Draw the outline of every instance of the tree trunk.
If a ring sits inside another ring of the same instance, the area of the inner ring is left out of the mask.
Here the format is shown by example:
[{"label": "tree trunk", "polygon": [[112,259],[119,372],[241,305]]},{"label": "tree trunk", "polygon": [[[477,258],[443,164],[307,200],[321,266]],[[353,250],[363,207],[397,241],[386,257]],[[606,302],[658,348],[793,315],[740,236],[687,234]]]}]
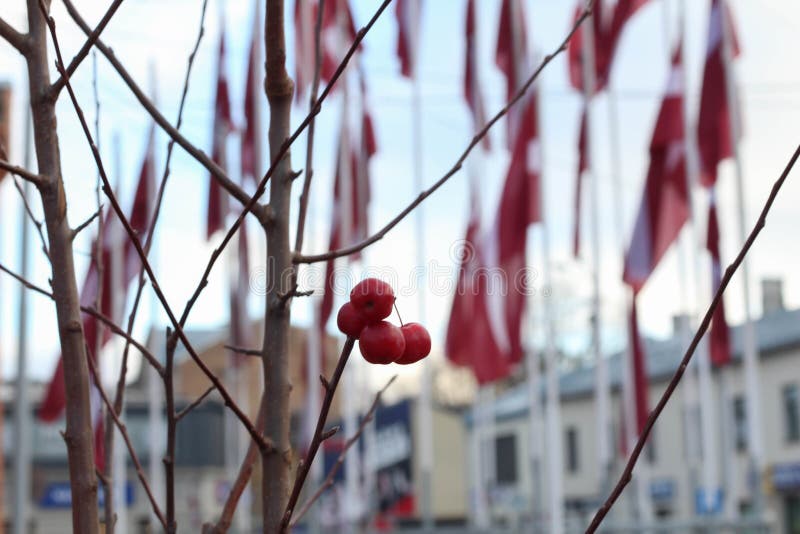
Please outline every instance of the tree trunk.
[{"label": "tree trunk", "polygon": [[47,28],[37,0],[27,0],[31,46],[27,59],[33,124],[38,172],[47,179],[40,191],[48,237],[52,271],[51,281],[55,304],[63,360],[66,397],[66,429],[64,435],[67,449],[72,500],[73,533],[96,534],[99,528],[97,498],[97,482],[95,474],[89,392],[89,370],[73,261],[72,230],[68,225],[65,193],[61,173],[59,148],[56,127],[55,103],[48,93],[50,82],[47,49]]},{"label": "tree trunk", "polygon": [[[272,450],[265,450],[262,457],[263,475],[262,479],[263,533],[274,534],[278,532],[288,497],[291,454],[289,438],[289,398],[291,390],[288,368],[288,350],[291,300],[284,297],[291,291],[293,267],[289,236],[290,199],[292,182],[290,153],[286,153],[271,179],[268,219],[264,221],[267,237],[267,286],[264,341],[262,354],[266,403],[265,435],[274,446]],[[290,114],[294,86],[285,69],[284,0],[267,0],[265,24],[266,64],[265,88],[270,108],[269,143],[272,162],[290,134]]]}]

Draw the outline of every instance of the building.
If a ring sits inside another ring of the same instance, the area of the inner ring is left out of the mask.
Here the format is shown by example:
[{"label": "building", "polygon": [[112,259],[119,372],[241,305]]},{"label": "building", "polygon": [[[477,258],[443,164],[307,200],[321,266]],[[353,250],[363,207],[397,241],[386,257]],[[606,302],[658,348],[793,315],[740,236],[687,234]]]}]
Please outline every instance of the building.
[{"label": "building", "polygon": [[[721,509],[726,502],[735,522],[753,515],[755,489],[763,491],[764,515],[775,533],[800,533],[800,310],[787,311],[782,308],[782,300],[769,291],[764,315],[756,324],[760,355],[759,373],[762,416],[761,425],[765,450],[765,468],[758,478],[748,475],[743,367],[741,361],[742,327],[731,328],[733,361],[729,366],[713,370],[713,409],[720,430],[717,435],[720,448],[714,458],[700,460],[717,462],[722,492],[716,502]],[[689,447],[695,446],[692,410],[683,402],[680,386],[657,422],[630,485],[612,512],[608,522],[632,523],[634,485],[639,484],[650,504],[656,521],[676,523],[699,517],[694,481],[700,476],[701,466],[690,463]],[[593,397],[594,367],[586,366],[562,374],[560,378],[565,505],[568,524],[585,527],[612,487],[607,482],[602,491],[596,452],[596,429]],[[529,425],[527,384],[521,384],[499,395],[489,409],[495,422],[488,432],[495,445],[495,465],[489,468],[494,520],[516,521],[530,517],[532,507],[532,469],[528,468]],[[656,405],[682,358],[685,347],[676,336],[666,340],[646,340],[650,408]],[[617,451],[611,483],[615,483],[624,467],[619,438],[622,409],[620,402],[621,353],[609,357],[609,372],[612,383],[611,411]],[[471,415],[465,417],[471,438],[476,439]],[[549,461],[545,451],[544,464]]]}]

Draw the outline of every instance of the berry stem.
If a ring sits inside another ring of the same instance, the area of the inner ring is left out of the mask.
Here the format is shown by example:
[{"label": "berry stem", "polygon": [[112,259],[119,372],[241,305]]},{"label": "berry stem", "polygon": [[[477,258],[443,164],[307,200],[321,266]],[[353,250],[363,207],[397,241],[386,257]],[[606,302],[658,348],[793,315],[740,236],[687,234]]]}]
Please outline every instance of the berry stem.
[{"label": "berry stem", "polygon": [[405,325],[404,324],[398,308],[397,307],[396,302],[396,298],[395,301],[393,303],[394,308],[398,316],[398,317],[401,327]]}]

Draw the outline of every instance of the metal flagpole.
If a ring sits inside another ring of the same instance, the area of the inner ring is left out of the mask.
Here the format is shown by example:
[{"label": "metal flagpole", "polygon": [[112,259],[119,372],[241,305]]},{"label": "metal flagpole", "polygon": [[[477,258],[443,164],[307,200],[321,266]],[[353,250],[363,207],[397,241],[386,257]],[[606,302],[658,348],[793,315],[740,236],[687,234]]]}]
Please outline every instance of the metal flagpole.
[{"label": "metal flagpole", "polygon": [[[717,489],[718,469],[715,453],[718,449],[713,401],[710,361],[707,341],[704,337],[699,344],[696,358],[699,383],[699,411],[700,421],[699,430],[702,464],[702,475],[703,481],[700,485],[701,490],[697,504],[709,510],[715,505],[715,493]],[[688,111],[688,99],[684,98],[684,118],[686,146],[687,182],[689,217],[687,224],[691,238],[690,252],[691,256],[689,278],[695,281],[695,289],[697,296],[691,315],[691,322],[697,321],[698,304],[705,300],[701,291],[701,258],[700,251],[701,243],[697,231],[697,211],[694,205],[693,189],[699,173],[698,162],[695,156],[695,146],[690,137],[691,127]],[[687,38],[684,0],[681,4],[681,24],[684,42]],[[690,324],[683,324],[684,337],[688,338]],[[684,88],[689,86],[684,77]],[[685,78],[687,69],[683,68]]]},{"label": "metal flagpole", "polygon": [[[742,272],[745,319],[743,331],[743,353],[746,400],[747,441],[749,452],[750,489],[756,514],[760,517],[763,512],[763,497],[760,479],[763,466],[763,444],[761,430],[761,417],[759,375],[758,363],[759,355],[757,335],[752,317],[752,307],[750,297],[750,280],[749,261],[746,257],[742,264]],[[747,235],[743,168],[739,146],[739,140],[741,136],[741,119],[739,107],[738,88],[732,63],[733,55],[733,40],[731,22],[728,18],[728,1],[720,0],[719,9],[721,9],[720,18],[722,22],[723,60],[727,96],[731,127],[731,145],[733,150],[736,184],[739,240],[743,243]]]},{"label": "metal flagpole", "polygon": [[[432,402],[432,363],[430,357],[422,362],[422,376],[420,396],[420,483],[422,510],[422,522],[424,530],[431,530],[434,525],[432,480],[433,464],[433,425]],[[409,1],[410,15],[412,78],[412,152],[415,191],[423,191],[423,134],[421,89],[419,77],[419,49],[421,14],[421,6],[419,0]],[[425,261],[425,205],[419,205],[415,211],[415,227],[418,319],[422,324],[426,323],[426,309],[427,271]]]},{"label": "metal flagpole", "polygon": [[[17,383],[15,404],[14,443],[14,513],[13,529],[15,534],[26,534],[29,515],[30,480],[32,460],[31,449],[31,422],[32,416],[29,398],[27,370],[28,344],[27,345],[28,308],[27,289],[20,285],[20,290],[18,314],[19,320],[17,359]],[[20,206],[20,222],[21,234],[20,238],[21,276],[27,280],[29,273],[29,223],[25,209]],[[25,144],[24,153],[25,169],[31,169],[33,153],[31,147],[32,127],[30,115],[28,111],[25,115]],[[29,194],[29,183],[26,179],[23,184],[23,193],[26,199]]]},{"label": "metal flagpole", "polygon": [[586,142],[585,146],[587,167],[584,172],[589,174],[590,188],[592,260],[592,271],[593,285],[591,325],[592,329],[592,348],[595,360],[595,391],[597,440],[597,456],[600,475],[599,493],[606,494],[610,481],[610,449],[608,407],[608,386],[607,365],[602,353],[601,341],[600,278],[599,193],[598,179],[593,169],[592,149],[593,145],[591,104],[596,85],[595,69],[593,25],[591,20],[582,26],[583,79],[586,120]]}]

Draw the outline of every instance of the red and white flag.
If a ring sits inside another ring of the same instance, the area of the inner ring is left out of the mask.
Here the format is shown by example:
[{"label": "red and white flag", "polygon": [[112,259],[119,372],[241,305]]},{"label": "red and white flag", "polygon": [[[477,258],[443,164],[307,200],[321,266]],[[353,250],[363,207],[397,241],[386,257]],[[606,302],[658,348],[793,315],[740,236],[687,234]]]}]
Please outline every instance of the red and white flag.
[{"label": "red and white flag", "polygon": [[684,78],[680,46],[673,55],[672,66],[667,87],[653,134],[650,147],[650,163],[644,190],[631,241],[625,259],[623,279],[638,293],[655,269],[666,251],[676,239],[689,216],[689,199],[686,175],[686,158],[683,113]]},{"label": "red and white flag", "polygon": [[479,221],[476,189],[473,185],[471,214],[465,241],[465,249],[459,270],[458,286],[451,311],[446,344],[447,357],[457,364],[470,366],[479,382],[483,384],[507,377],[523,357],[521,339],[523,314],[527,297],[526,246],[528,226],[541,220],[539,188],[541,160],[538,136],[536,95],[534,92],[525,103],[511,161],[493,226],[484,235],[479,235]]},{"label": "red and white flag", "polygon": [[422,4],[422,0],[395,0],[395,13],[398,29],[398,35],[396,51],[400,64],[402,77],[413,78],[416,74],[420,39]]},{"label": "red and white flag", "polygon": [[[347,0],[325,0],[320,39],[321,56],[320,73],[320,83],[326,83],[330,81],[344,58],[345,54],[356,38],[355,26]],[[296,0],[295,5],[295,97],[298,101],[305,96],[307,90],[313,82],[315,65],[315,29],[319,5],[316,0]]]},{"label": "red and white flag", "polygon": [[[121,224],[112,211],[107,211],[101,242],[103,268],[101,281],[95,262],[91,263],[82,287],[80,301],[82,306],[95,306],[98,290],[103,285],[99,312],[118,321],[126,298],[128,285],[140,272],[140,257],[127,235],[120,236]],[[154,148],[154,129],[151,128],[131,211],[128,218],[130,224],[142,242],[146,238],[156,195]],[[63,360],[60,356],[55,370],[37,414],[39,419],[45,422],[54,422],[62,417],[66,405]],[[88,349],[88,356],[97,362],[97,355],[111,338],[111,332],[92,315],[83,315],[83,330]],[[96,385],[92,379],[90,394],[91,412],[95,435],[95,460],[98,468],[103,469],[103,454],[102,401]],[[123,256],[123,261],[113,261],[120,252]],[[97,250],[97,243],[93,241],[92,250]],[[122,273],[114,272],[117,267],[123,269]]]},{"label": "red and white flag", "polygon": [[[724,307],[724,299],[721,299],[712,317],[710,332],[710,355],[711,363],[715,366],[722,366],[731,362],[730,334]],[[711,256],[712,279],[712,297],[717,291],[721,282],[722,272],[720,248],[719,242],[720,236],[719,226],[716,208],[716,193],[712,187],[710,197],[707,231],[707,248]]]},{"label": "red and white flag", "polygon": [[[212,160],[223,169],[227,168],[226,144],[228,136],[234,129],[231,117],[231,111],[228,85],[226,71],[225,46],[225,34],[224,29],[220,36],[218,54],[215,108],[212,135]],[[206,228],[206,239],[210,238],[216,231],[224,229],[229,207],[227,193],[213,176],[209,176],[208,202]]]},{"label": "red and white flag", "polygon": [[[486,114],[484,106],[483,95],[478,74],[477,47],[476,35],[477,31],[476,23],[475,0],[467,0],[467,6],[465,36],[465,45],[466,49],[465,58],[464,96],[471,113],[473,121],[473,130],[477,132],[486,124]],[[490,137],[485,135],[482,142],[483,148],[487,150],[491,148]]]},{"label": "red and white flag", "polygon": [[[257,168],[260,164],[258,156],[260,151],[258,131],[260,127],[260,103],[264,93],[260,88],[260,78],[259,73],[263,71],[263,67],[259,63],[259,52],[262,42],[258,28],[262,22],[256,16],[248,54],[248,65],[245,85],[244,108],[245,127],[242,133],[240,162],[241,166],[241,173],[243,178],[249,177],[255,184],[260,181],[262,169]],[[256,7],[256,13],[260,11]]]},{"label": "red and white flag", "polygon": [[[723,9],[719,0],[712,0],[709,22],[709,29],[698,122],[698,144],[701,160],[701,183],[706,187],[711,187],[716,183],[718,163],[733,155],[731,116],[728,99],[723,43]],[[728,25],[728,33],[731,37],[733,57],[738,56],[740,52],[731,14],[726,5],[725,21]]]},{"label": "red and white flag", "polygon": [[[595,93],[602,91],[607,86],[613,63],[614,56],[627,22],[639,9],[646,4],[648,0],[618,0],[613,7],[606,2],[600,0],[595,2],[593,13],[590,21],[585,21],[584,25],[588,23],[592,24],[595,62]],[[583,25],[576,30],[569,43],[567,52],[570,83],[578,91],[584,91],[583,70]],[[582,14],[586,4],[585,0],[579,0],[574,12],[573,25]]]},{"label": "red and white flag", "polygon": [[[495,56],[495,63],[506,79],[506,102],[510,101],[521,87],[529,74],[530,67],[527,46],[527,31],[525,23],[525,15],[523,3],[519,0],[503,0],[500,11]],[[507,145],[512,151],[517,138],[517,132],[523,111],[512,110],[507,116]]]}]

